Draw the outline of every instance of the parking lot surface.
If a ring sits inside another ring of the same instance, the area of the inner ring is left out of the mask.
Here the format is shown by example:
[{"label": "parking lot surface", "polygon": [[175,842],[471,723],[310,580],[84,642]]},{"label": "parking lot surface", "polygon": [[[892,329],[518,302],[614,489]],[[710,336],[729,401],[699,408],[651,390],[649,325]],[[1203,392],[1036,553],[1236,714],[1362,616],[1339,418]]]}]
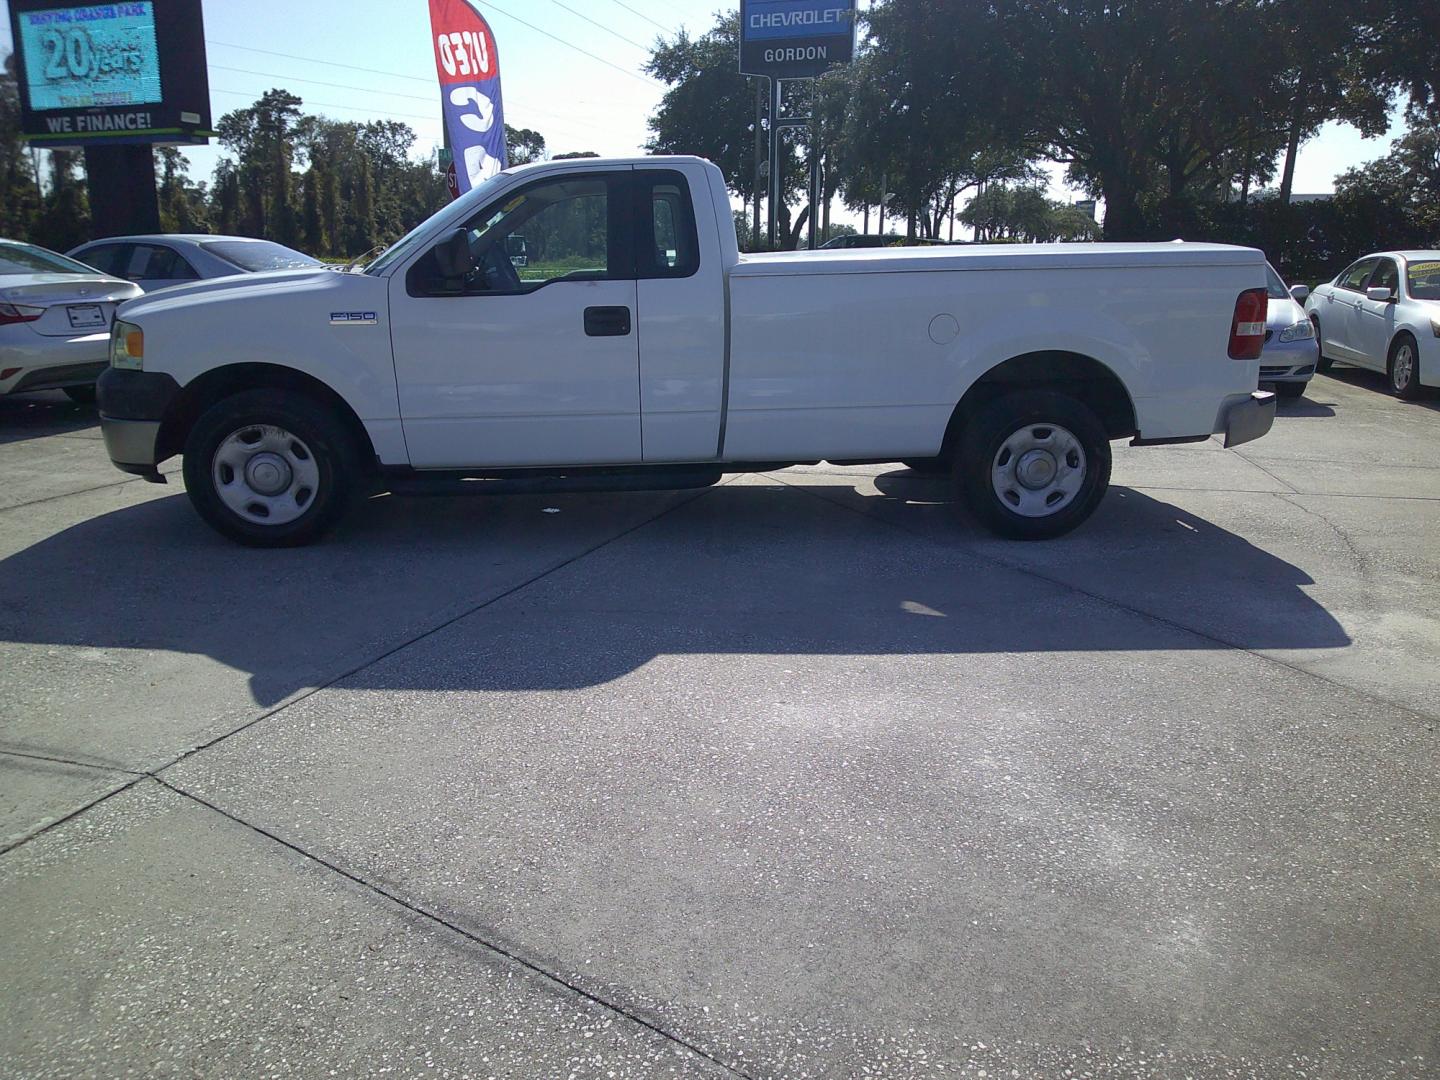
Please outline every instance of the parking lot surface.
[{"label": "parking lot surface", "polygon": [[188,508],[173,461],[165,488],[121,476],[106,461],[92,412],[54,395],[0,401],[0,1075],[35,1077],[331,1075],[574,1077],[1410,1077],[1436,1074],[1440,1017],[1440,398],[1405,404],[1384,395],[1380,376],[1338,369],[1290,403],[1263,441],[1117,451],[1113,491],[1092,521],[1064,540],[1028,545],[996,541],[953,516],[945,483],[894,466],[801,468],[738,477],[700,493],[373,499],[321,546],[291,551],[242,550],[213,535]]}]

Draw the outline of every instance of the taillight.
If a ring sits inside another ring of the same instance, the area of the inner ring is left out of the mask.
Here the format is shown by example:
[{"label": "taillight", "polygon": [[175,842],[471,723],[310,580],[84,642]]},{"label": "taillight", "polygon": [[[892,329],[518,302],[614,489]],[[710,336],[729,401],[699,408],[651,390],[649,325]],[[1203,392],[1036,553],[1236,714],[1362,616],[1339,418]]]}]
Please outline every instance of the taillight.
[{"label": "taillight", "polygon": [[41,307],[0,303],[0,325],[28,322],[38,320],[44,313],[45,309]]},{"label": "taillight", "polygon": [[1265,337],[1268,303],[1267,291],[1264,287],[1245,290],[1236,299],[1227,353],[1231,359],[1244,360],[1254,360],[1260,358]]}]

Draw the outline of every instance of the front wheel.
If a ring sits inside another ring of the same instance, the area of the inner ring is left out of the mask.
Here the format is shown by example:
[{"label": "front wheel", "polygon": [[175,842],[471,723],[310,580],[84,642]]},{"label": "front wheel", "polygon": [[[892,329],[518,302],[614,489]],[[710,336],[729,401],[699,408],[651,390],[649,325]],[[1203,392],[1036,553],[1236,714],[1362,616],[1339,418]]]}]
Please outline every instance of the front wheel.
[{"label": "front wheel", "polygon": [[347,432],[331,410],[304,396],[263,389],[244,392],[222,400],[201,414],[184,447],[184,473],[188,496],[202,518],[223,535],[244,545],[264,547],[300,546],[316,540],[338,520],[350,503],[357,473],[355,451]]},{"label": "front wheel", "polygon": [[1391,349],[1388,365],[1388,373],[1391,390],[1399,397],[1406,400],[1414,400],[1420,396],[1421,386],[1419,378],[1418,350],[1415,341],[1407,333],[1397,337]]},{"label": "front wheel", "polygon": [[1105,430],[1091,409],[1072,397],[1053,391],[1024,391],[1003,396],[984,407],[966,427],[956,465],[956,480],[965,502],[990,530],[1009,539],[1034,540],[1056,538],[1079,526],[1094,512],[1108,488],[1111,466],[1110,444]]}]

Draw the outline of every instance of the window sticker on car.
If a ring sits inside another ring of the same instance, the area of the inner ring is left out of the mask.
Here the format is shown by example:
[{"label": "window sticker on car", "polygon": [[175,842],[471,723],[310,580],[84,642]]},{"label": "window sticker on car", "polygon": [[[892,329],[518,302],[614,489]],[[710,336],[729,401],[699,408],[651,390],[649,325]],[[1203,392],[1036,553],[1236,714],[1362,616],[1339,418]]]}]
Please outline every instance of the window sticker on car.
[{"label": "window sticker on car", "polygon": [[1411,263],[1408,268],[1412,274],[1428,274],[1440,271],[1440,262],[1424,262],[1422,263]]}]

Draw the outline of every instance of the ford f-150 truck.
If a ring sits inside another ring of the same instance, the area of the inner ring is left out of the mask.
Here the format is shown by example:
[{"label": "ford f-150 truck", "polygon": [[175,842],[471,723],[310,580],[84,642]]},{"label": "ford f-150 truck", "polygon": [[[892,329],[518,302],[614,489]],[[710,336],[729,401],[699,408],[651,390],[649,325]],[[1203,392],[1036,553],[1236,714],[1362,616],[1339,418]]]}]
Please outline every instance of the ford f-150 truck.
[{"label": "ford f-150 truck", "polygon": [[[698,157],[650,157],[630,160],[578,159],[507,169],[444,208],[359,271],[295,270],[176,286],[123,305],[98,395],[106,449],[117,467],[159,481],[158,464],[181,453],[186,490],[203,519],[240,543],[292,546],[318,538],[358,496],[438,476],[522,480],[583,489],[702,486],[727,473],[825,461],[845,465],[902,461],[919,470],[947,471],[964,503],[996,533],[1022,539],[1056,537],[1087,519],[1109,485],[1112,439],[1148,444],[1198,441],[1223,432],[1228,446],[1264,435],[1274,419],[1274,395],[1256,391],[1267,306],[1265,264],[1259,251],[1218,245],[1100,244],[871,249],[740,255],[722,173]],[[510,257],[518,235],[525,236],[525,265]]]}]

